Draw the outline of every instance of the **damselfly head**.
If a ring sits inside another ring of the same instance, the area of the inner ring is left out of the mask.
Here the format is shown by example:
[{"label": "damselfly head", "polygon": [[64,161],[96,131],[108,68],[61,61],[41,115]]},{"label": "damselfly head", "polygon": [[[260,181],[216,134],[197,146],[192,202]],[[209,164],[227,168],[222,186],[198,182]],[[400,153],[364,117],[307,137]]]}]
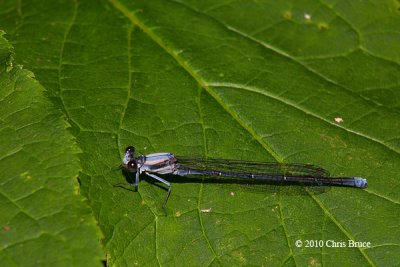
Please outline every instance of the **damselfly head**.
[{"label": "damselfly head", "polygon": [[128,146],[125,150],[125,154],[131,156],[131,158],[134,158],[135,154],[135,148],[132,146]]},{"label": "damselfly head", "polygon": [[125,154],[123,159],[122,160],[121,168],[123,171],[126,176],[129,173],[136,173],[138,170],[139,169],[136,157],[135,156],[135,148],[132,146],[128,146],[125,150]]},{"label": "damselfly head", "polygon": [[131,146],[128,146],[125,150],[125,154],[123,160],[123,164],[126,165],[128,164],[128,162],[134,159],[135,159],[135,148]]}]

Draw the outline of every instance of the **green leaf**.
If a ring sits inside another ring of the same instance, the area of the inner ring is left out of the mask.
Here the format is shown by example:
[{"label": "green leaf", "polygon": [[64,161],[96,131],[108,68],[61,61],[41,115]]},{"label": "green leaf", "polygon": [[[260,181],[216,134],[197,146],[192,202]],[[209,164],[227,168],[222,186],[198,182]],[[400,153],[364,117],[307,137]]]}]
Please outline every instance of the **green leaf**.
[{"label": "green leaf", "polygon": [[[88,199],[104,235],[103,241],[109,265],[123,266],[142,265],[335,265],[340,266],[363,265],[395,266],[400,263],[399,193],[400,151],[400,94],[399,3],[394,1],[190,1],[89,1],[77,2],[29,1],[19,5],[3,3],[0,26],[7,30],[16,49],[16,60],[33,71],[57,107],[66,114],[81,151],[81,191]],[[179,155],[202,155],[210,157],[312,163],[329,169],[333,176],[362,176],[368,179],[369,187],[365,190],[346,188],[332,188],[323,192],[314,192],[297,187],[267,186],[263,192],[248,190],[238,186],[194,182],[181,183],[172,176],[164,177],[172,182],[172,192],[165,215],[161,207],[166,191],[143,177],[137,193],[114,185],[127,181],[118,167],[126,145],[133,145],[142,153],[169,151]],[[370,247],[349,247],[348,240],[370,243]],[[324,246],[306,246],[310,240],[323,241]],[[328,240],[336,241],[339,247],[326,247]],[[296,240],[302,240],[302,246],[296,246]]]},{"label": "green leaf", "polygon": [[44,95],[42,86],[35,80],[31,72],[25,70],[18,66],[12,67],[12,46],[3,38],[4,33],[0,31],[0,140],[0,174],[1,189],[0,193],[1,233],[0,266],[88,266],[99,266],[102,255],[98,241],[99,235],[90,210],[82,197],[76,195],[79,189],[76,178],[80,168],[77,154],[78,150],[71,135],[66,130],[66,124],[61,114]]}]

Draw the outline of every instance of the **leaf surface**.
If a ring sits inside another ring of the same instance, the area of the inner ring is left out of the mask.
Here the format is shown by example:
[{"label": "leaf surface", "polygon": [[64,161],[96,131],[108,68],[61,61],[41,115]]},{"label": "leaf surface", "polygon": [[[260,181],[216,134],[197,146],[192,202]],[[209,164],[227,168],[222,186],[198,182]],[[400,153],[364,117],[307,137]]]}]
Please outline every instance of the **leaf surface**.
[{"label": "leaf surface", "polygon": [[79,187],[76,180],[79,170],[78,149],[71,134],[66,130],[67,125],[60,111],[56,109],[44,95],[43,88],[34,78],[32,73],[19,66],[13,66],[12,47],[0,31],[0,140],[0,185],[0,217],[1,233],[0,266],[77,266],[82,265],[99,266],[102,256],[101,249],[98,243],[99,233],[91,212],[83,197],[78,196]]},{"label": "leaf surface", "polygon": [[[338,265],[399,265],[399,186],[400,150],[399,89],[400,59],[398,45],[399,6],[397,2],[295,1],[155,1],[30,2],[19,8],[10,4],[3,22],[17,51],[17,61],[31,68],[47,90],[54,104],[64,111],[73,127],[75,136],[82,151],[82,193],[87,196],[104,235],[104,243],[110,265],[124,266],[141,265]],[[118,167],[126,145],[133,145],[142,153],[169,151],[175,154],[253,160],[312,163],[327,168],[335,176],[360,176],[368,178],[369,186],[366,190],[335,187],[320,194],[295,187],[268,186],[264,192],[246,190],[239,186],[192,182],[182,183],[172,176],[165,177],[174,184],[165,216],[161,206],[166,191],[143,177],[137,193],[114,185],[126,180]],[[368,248],[349,247],[348,240],[371,242]],[[346,243],[346,247],[327,247],[327,240]],[[306,246],[307,240],[323,240],[324,246]],[[296,240],[302,240],[302,246],[296,247]]]}]

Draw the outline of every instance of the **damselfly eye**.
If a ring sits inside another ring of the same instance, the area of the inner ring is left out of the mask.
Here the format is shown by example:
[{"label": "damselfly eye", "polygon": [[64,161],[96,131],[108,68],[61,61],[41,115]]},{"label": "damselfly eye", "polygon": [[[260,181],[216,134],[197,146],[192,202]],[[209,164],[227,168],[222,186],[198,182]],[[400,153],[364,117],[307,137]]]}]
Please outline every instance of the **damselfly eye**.
[{"label": "damselfly eye", "polygon": [[130,155],[134,155],[135,153],[135,148],[133,146],[129,146],[125,149],[125,153],[129,153]]},{"label": "damselfly eye", "polygon": [[136,161],[132,160],[128,162],[126,166],[127,166],[127,170],[130,172],[136,172],[137,168],[137,166]]}]

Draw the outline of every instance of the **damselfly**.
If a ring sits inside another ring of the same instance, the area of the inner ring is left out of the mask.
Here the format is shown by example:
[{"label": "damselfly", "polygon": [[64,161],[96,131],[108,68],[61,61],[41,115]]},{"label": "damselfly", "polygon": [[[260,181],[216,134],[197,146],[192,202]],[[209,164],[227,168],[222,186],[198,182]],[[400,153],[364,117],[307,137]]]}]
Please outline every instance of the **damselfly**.
[{"label": "damselfly", "polygon": [[177,157],[173,154],[168,152],[136,156],[135,148],[130,146],[125,149],[125,155],[123,159],[122,167],[130,173],[135,173],[135,179],[134,186],[138,188],[139,176],[143,173],[166,185],[168,189],[163,205],[165,207],[171,191],[171,184],[166,180],[156,175],[170,174],[182,176],[191,175],[197,175],[221,177],[228,177],[241,179],[264,180],[289,183],[297,183],[313,185],[326,185],[354,187],[363,189],[367,187],[367,179],[359,177],[329,177],[329,172],[322,168],[313,165],[294,163],[263,162],[232,160],[209,158],[203,158]]}]

